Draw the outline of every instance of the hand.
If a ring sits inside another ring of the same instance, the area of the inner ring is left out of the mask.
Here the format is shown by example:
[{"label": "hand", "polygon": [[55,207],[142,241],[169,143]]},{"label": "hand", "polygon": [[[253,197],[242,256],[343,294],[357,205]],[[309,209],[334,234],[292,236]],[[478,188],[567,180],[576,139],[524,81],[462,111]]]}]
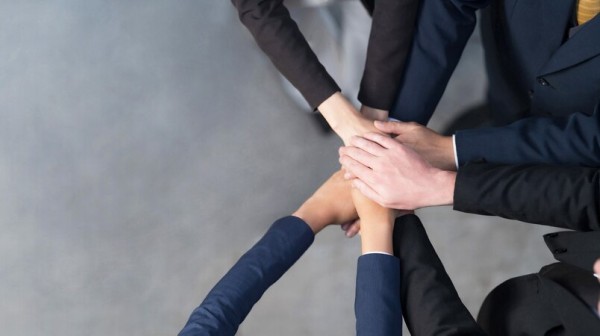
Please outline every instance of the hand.
[{"label": "hand", "polygon": [[452,137],[448,136],[443,136],[426,127],[414,122],[409,123],[401,122],[375,122],[375,125],[378,130],[385,133],[396,135],[395,139],[401,143],[411,148],[428,161],[431,165],[444,170],[455,170],[457,169],[454,157],[454,147]]},{"label": "hand", "polygon": [[432,166],[411,149],[395,140],[379,134],[368,133],[363,137],[355,137],[350,141],[354,147],[340,147],[340,161],[347,172],[349,178],[356,177],[352,182],[354,186],[370,199],[387,208],[412,210],[428,206],[452,204],[456,173],[444,171]]},{"label": "hand", "polygon": [[315,234],[322,230],[326,226],[332,224],[340,224],[355,221],[358,216],[352,200],[350,183],[343,178],[343,173],[339,171],[331,176],[325,183],[318,188],[312,196],[307,199],[293,215],[302,219],[309,225]]},{"label": "hand", "polygon": [[[349,144],[350,138],[355,135],[361,135],[368,132],[381,133],[375,127],[372,120],[358,112],[355,108],[341,93],[337,92],[322,103],[318,108],[321,113],[331,127],[341,138],[345,144]],[[370,109],[367,113],[372,113],[376,114],[378,110]]]}]

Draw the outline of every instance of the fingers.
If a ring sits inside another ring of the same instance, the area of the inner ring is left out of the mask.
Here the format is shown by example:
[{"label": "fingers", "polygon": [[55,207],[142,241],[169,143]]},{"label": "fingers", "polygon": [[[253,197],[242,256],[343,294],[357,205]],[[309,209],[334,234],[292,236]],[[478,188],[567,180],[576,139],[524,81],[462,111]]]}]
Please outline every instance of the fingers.
[{"label": "fingers", "polygon": [[340,158],[345,156],[349,157],[353,159],[363,165],[372,168],[373,164],[377,157],[357,147],[343,147],[339,149]]},{"label": "fingers", "polygon": [[[351,138],[351,145],[355,147],[359,148],[368,153],[375,156],[381,156],[385,153],[385,148],[381,146],[378,142],[374,140],[368,139],[365,137],[355,136]],[[379,135],[381,138],[386,137],[382,135]],[[369,134],[377,134],[375,133],[366,133]]]},{"label": "fingers", "polygon": [[345,233],[346,237],[351,238],[353,237],[360,232],[360,220],[355,220],[355,221],[347,223],[346,222],[343,226],[342,224],[342,229]]},{"label": "fingers", "polygon": [[340,163],[343,165],[347,172],[358,178],[362,180],[371,181],[373,177],[373,173],[371,169],[350,157],[345,155],[340,158]]},{"label": "fingers", "polygon": [[399,144],[397,141],[392,138],[380,134],[374,133],[368,133],[363,136],[365,140],[367,140],[378,145],[379,147],[387,149],[394,148],[398,146]]},{"label": "fingers", "polygon": [[385,122],[381,121],[375,121],[374,124],[376,128],[385,133],[392,134],[400,134],[408,130],[406,129],[412,125],[408,123],[399,122],[395,121],[389,121]]}]

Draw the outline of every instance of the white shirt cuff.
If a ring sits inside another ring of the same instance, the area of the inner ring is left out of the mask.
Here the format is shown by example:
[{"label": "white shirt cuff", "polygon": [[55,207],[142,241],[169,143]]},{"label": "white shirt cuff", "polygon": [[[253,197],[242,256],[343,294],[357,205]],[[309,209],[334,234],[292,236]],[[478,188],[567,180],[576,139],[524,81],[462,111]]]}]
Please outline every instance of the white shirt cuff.
[{"label": "white shirt cuff", "polygon": [[361,255],[376,254],[381,254],[385,255],[392,256],[392,254],[386,252],[380,251],[372,251],[364,253]]},{"label": "white shirt cuff", "polygon": [[454,156],[456,168],[458,171],[459,167],[459,164],[457,152],[456,141],[455,135],[452,135],[452,139],[453,145]]}]

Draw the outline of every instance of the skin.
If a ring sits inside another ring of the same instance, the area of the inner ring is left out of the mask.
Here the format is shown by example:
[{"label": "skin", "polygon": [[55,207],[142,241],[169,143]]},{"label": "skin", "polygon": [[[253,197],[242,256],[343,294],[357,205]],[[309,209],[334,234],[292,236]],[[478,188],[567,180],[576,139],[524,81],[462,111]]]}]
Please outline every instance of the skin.
[{"label": "skin", "polygon": [[392,235],[395,212],[381,207],[365,198],[359,198],[357,203],[353,203],[352,189],[349,182],[343,178],[343,172],[337,171],[327,181],[292,214],[304,220],[316,234],[329,225],[353,221],[360,216],[363,224],[361,239],[361,247],[362,253],[376,252],[384,252],[392,254]]},{"label": "skin", "polygon": [[[351,137],[355,135],[360,135],[369,132],[380,132],[374,125],[372,120],[376,117],[383,119],[387,119],[387,111],[373,109],[368,107],[363,107],[360,112],[339,92],[337,92],[320,104],[317,108],[337,135],[338,133],[344,144],[348,144]],[[361,113],[363,110],[365,114]]]},{"label": "skin", "polygon": [[426,127],[414,122],[407,123],[403,122],[375,122],[374,125],[379,131],[388,134],[392,134],[398,142],[410,148],[420,155],[434,167],[444,170],[455,171],[456,167],[454,156],[454,148],[451,136],[443,136]]},{"label": "skin", "polygon": [[391,138],[373,133],[368,133],[361,137],[352,137],[350,146],[340,148],[340,162],[347,173],[345,177],[352,180],[352,185],[368,198],[384,207],[397,209],[412,210],[429,206],[453,204],[454,185],[456,178],[456,173],[442,170],[433,166],[409,147]]}]

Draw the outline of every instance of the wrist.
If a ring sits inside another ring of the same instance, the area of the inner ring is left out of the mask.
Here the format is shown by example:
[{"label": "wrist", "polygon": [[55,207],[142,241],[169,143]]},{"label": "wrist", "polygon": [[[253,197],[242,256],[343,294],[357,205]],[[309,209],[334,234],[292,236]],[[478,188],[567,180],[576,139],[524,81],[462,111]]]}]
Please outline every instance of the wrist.
[{"label": "wrist", "polygon": [[304,221],[308,225],[315,235],[321,231],[328,224],[323,218],[313,211],[307,211],[302,207],[295,211],[292,215]]},{"label": "wrist", "polygon": [[452,171],[456,171],[457,167],[456,166],[454,152],[454,144],[452,136],[442,136],[437,146],[440,154],[439,156],[440,160],[440,168],[446,170]]},{"label": "wrist", "polygon": [[432,182],[432,186],[429,193],[430,193],[429,201],[424,204],[423,207],[432,206],[448,205],[452,205],[454,200],[454,194],[456,178],[457,173],[453,171],[437,170],[433,175],[431,180]]},{"label": "wrist", "polygon": [[365,117],[370,120],[387,121],[389,113],[388,111],[374,108],[364,105],[362,105],[360,111],[361,115]]},{"label": "wrist", "polygon": [[343,138],[344,133],[348,131],[348,126],[352,124],[352,122],[360,116],[354,107],[340,92],[336,92],[322,103],[318,108],[321,113],[328,123],[331,128],[339,135]]},{"label": "wrist", "polygon": [[384,221],[382,222],[375,222],[363,223],[361,226],[361,250],[362,254],[373,252],[385,252],[393,255],[393,245],[392,241],[393,229],[393,222]]}]

